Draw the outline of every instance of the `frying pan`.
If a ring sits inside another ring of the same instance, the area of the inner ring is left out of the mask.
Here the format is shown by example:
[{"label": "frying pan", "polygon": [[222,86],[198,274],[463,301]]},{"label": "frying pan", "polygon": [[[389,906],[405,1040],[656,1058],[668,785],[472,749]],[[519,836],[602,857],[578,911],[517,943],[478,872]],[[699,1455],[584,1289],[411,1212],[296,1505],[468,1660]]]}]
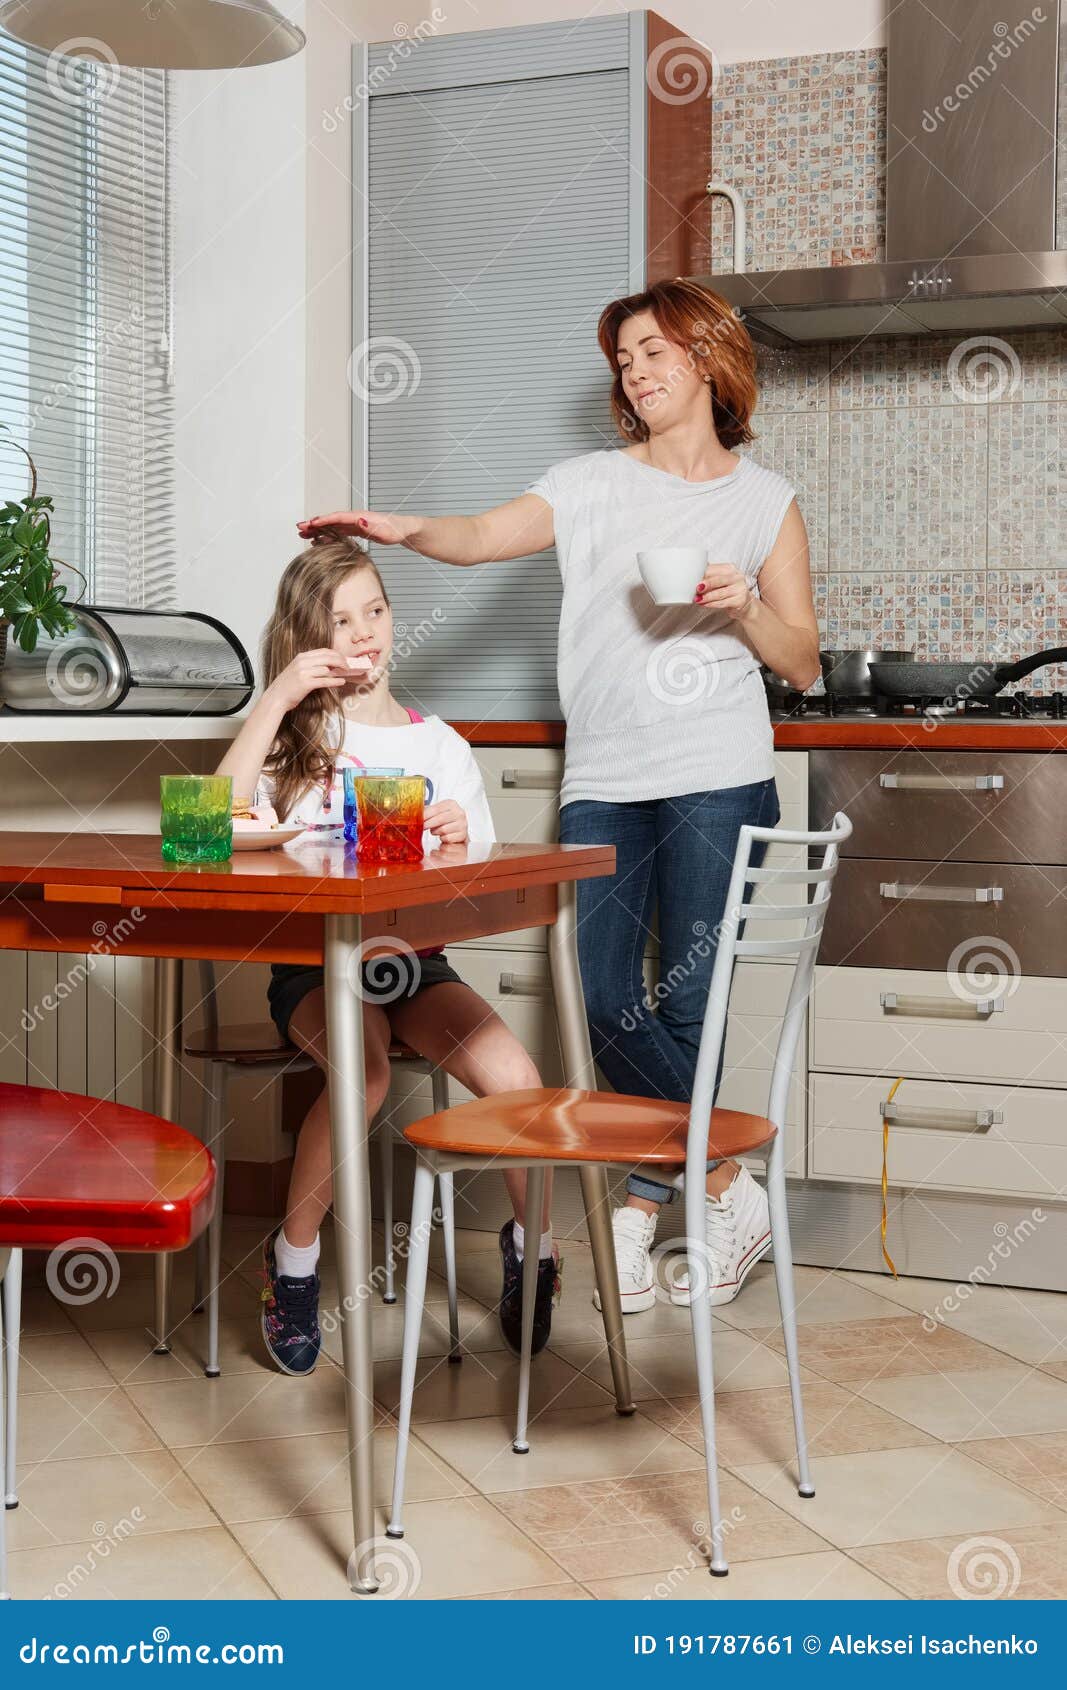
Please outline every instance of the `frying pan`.
[{"label": "frying pan", "polygon": [[872,661],[870,667],[874,693],[887,698],[961,698],[994,695],[1007,685],[1020,680],[1046,664],[1067,662],[1067,647],[1049,649],[1013,663],[999,663],[992,660],[977,660],[968,664],[905,661],[885,662]]},{"label": "frying pan", "polygon": [[820,650],[820,661],[825,691],[854,698],[870,698],[872,691],[870,665],[875,662],[887,664],[899,661],[910,661],[915,657],[912,650],[902,651],[884,650],[869,647],[855,650]]}]

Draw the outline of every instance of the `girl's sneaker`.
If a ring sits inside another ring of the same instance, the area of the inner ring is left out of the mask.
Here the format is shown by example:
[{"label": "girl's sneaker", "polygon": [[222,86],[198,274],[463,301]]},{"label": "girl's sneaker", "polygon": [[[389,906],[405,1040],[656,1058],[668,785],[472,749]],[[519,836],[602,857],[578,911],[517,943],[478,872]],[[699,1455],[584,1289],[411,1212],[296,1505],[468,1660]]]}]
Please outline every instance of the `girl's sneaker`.
[{"label": "girl's sneaker", "polygon": [[268,1239],[264,1249],[262,1308],[261,1324],[264,1340],[274,1362],[285,1374],[302,1375],[310,1373],[315,1367],[321,1347],[321,1335],[318,1320],[318,1306],[320,1283],[318,1273],[298,1278],[278,1274],[275,1256],[275,1235]]},{"label": "girl's sneaker", "polygon": [[[521,1354],[521,1322],[523,1263],[518,1256],[514,1244],[514,1220],[509,1220],[501,1230],[499,1240],[503,1269],[503,1282],[498,1314],[502,1334],[510,1349],[516,1354]],[[547,1344],[551,1329],[552,1310],[561,1293],[561,1263],[550,1257],[539,1261],[531,1349],[531,1354],[537,1354]]]}]

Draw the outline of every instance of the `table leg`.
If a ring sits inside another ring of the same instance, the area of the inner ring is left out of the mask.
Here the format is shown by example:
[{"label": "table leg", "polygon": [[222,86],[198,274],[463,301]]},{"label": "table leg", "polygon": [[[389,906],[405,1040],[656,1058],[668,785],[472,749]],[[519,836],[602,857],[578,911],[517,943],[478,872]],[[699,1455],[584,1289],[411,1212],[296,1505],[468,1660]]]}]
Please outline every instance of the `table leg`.
[{"label": "table leg", "polygon": [[[557,920],[549,929],[549,953],[566,1084],[575,1087],[595,1090],[596,1081],[580,975],[577,945],[576,888],[573,882],[559,886]],[[588,1165],[579,1172],[616,1400],[617,1412],[622,1415],[634,1414],[610,1214],[610,1202],[606,1168]]]},{"label": "table leg", "polygon": [[[178,1122],[180,1107],[182,1004],[182,961],[176,958],[156,958],[154,968],[154,1036],[153,1093],[155,1113],[172,1122]],[[155,1258],[155,1354],[167,1354],[170,1349],[170,1295],[172,1258],[170,1253],[158,1253]]]},{"label": "table leg", "polygon": [[349,1585],[356,1593],[374,1593],[378,1588],[374,1557],[375,1521],[373,1482],[373,1370],[371,1216],[362,1006],[359,988],[361,920],[357,914],[336,914],[325,916],[325,984],[333,1174],[333,1202],[345,1383],[350,1485],[355,1547],[348,1566]]}]

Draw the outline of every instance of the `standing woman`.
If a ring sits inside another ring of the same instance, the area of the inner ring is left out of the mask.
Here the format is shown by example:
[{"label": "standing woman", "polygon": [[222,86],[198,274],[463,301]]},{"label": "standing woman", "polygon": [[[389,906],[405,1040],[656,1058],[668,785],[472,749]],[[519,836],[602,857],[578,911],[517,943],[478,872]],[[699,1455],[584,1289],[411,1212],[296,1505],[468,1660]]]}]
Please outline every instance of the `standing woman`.
[{"label": "standing woman", "polygon": [[[298,526],[306,538],[324,524],[461,567],[522,556],[556,546],[563,583],[558,652],[558,687],[567,729],[560,823],[562,842],[614,844],[618,862],[614,879],[578,883],[579,954],[594,1057],[616,1091],[683,1101],[691,1094],[714,957],[739,830],[744,825],[773,826],[780,815],[773,777],[773,740],[759,662],[802,689],[820,673],[805,525],[788,481],[734,449],[753,440],[750,422],[757,400],[753,343],[725,300],[692,282],[674,280],[609,304],[600,317],[597,339],[613,373],[611,408],[623,445],[556,463],[519,498],[476,516],[435,518],[361,511],[314,518]],[[770,1242],[766,1197],[744,1167],[729,1161],[708,1164],[705,1238],[715,1304],[730,1301]],[[649,1308],[655,1296],[650,1255],[660,1205],[675,1194],[654,1180],[633,1174],[613,1224],[624,1313]],[[702,547],[710,560],[691,607],[659,607],[642,584],[635,558],[645,548],[685,545]],[[661,959],[655,1013],[646,999],[641,960],[657,915]],[[672,1301],[689,1301],[684,1280],[672,1290]]]}]

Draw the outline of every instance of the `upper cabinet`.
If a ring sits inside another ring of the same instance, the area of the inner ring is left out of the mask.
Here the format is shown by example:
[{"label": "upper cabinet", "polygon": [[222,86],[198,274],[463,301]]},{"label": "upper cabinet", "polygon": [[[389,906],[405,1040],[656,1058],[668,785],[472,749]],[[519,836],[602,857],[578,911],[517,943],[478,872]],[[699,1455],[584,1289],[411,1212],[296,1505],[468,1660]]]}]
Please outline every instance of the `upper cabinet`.
[{"label": "upper cabinet", "polygon": [[[552,463],[617,442],[608,405],[611,375],[595,341],[598,317],[606,303],[651,281],[707,267],[711,64],[706,52],[654,13],[624,15],[377,44],[358,53],[354,70],[356,287],[350,380],[354,405],[353,499],[374,509],[437,514],[472,514],[519,495]],[[560,583],[552,553],[461,570],[386,549],[376,552],[394,606],[397,658],[394,690],[407,701],[454,719],[498,720],[558,717],[555,659]]]}]

